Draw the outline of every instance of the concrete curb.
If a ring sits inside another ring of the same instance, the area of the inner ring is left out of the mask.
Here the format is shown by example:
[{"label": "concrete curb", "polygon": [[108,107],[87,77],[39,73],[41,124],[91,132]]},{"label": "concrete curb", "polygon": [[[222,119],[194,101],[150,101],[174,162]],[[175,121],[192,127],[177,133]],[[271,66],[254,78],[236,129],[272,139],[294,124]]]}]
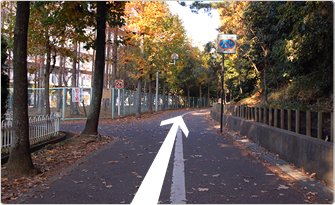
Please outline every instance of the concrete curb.
[{"label": "concrete curb", "polygon": [[24,194],[20,196],[16,199],[9,202],[7,203],[10,204],[14,204],[23,203],[40,192],[44,191],[42,184],[46,184],[47,183],[49,185],[55,182],[56,180],[61,179],[65,176],[69,174],[74,170],[78,168],[81,165],[85,163],[113,145],[117,142],[120,141],[120,137],[114,137],[113,135],[114,140],[101,148],[93,152],[87,156],[79,160],[70,166],[68,167],[58,174],[54,175],[54,176],[49,178],[48,180],[41,183],[37,186],[31,189]]}]

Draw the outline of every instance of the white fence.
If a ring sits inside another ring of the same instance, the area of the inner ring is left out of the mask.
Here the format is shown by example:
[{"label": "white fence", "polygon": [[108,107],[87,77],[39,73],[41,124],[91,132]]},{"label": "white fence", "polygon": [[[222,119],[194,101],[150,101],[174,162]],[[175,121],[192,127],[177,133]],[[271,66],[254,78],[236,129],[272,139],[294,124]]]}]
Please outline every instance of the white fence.
[{"label": "white fence", "polygon": [[[51,113],[51,115],[49,116],[41,116],[43,115],[35,116],[29,116],[29,135],[30,145],[33,145],[43,141],[51,139],[53,136],[58,135],[60,127],[60,124],[61,114],[56,112],[57,113]],[[12,140],[12,123],[13,119],[11,115],[7,115],[5,120],[1,123],[1,135],[2,133],[1,142],[1,153],[6,153],[10,151],[10,148]]]}]

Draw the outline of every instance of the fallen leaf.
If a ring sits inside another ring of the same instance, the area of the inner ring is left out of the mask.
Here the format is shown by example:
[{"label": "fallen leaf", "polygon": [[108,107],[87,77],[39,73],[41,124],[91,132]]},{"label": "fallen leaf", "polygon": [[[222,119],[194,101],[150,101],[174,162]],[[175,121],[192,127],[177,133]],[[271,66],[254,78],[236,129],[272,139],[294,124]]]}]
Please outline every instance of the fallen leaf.
[{"label": "fallen leaf", "polygon": [[112,188],[114,186],[110,185],[107,185],[104,187],[108,188]]},{"label": "fallen leaf", "polygon": [[16,182],[19,182],[25,179],[26,178],[22,177],[18,179],[13,180]]},{"label": "fallen leaf", "polygon": [[1,182],[9,181],[8,180],[8,178],[2,178],[1,176]]},{"label": "fallen leaf", "polygon": [[144,154],[137,154],[137,156],[142,156]]},{"label": "fallen leaf", "polygon": [[83,181],[78,181],[70,180],[73,182],[77,184],[78,183],[83,183]]},{"label": "fallen leaf", "polygon": [[198,188],[198,191],[209,191],[209,188]]},{"label": "fallen leaf", "polygon": [[221,175],[219,174],[214,174],[216,175],[212,175],[212,177],[219,177]]},{"label": "fallen leaf", "polygon": [[252,195],[251,198],[255,198],[259,196],[256,195]]},{"label": "fallen leaf", "polygon": [[272,176],[276,174],[273,173],[266,173],[267,176]]},{"label": "fallen leaf", "polygon": [[113,164],[118,162],[120,161],[109,161],[106,163],[110,163],[108,164],[112,163]]},{"label": "fallen leaf", "polygon": [[290,188],[284,185],[281,185],[281,183],[277,189],[279,190],[282,189],[288,189]]},{"label": "fallen leaf", "polygon": [[203,176],[208,176],[208,174],[203,174]]}]

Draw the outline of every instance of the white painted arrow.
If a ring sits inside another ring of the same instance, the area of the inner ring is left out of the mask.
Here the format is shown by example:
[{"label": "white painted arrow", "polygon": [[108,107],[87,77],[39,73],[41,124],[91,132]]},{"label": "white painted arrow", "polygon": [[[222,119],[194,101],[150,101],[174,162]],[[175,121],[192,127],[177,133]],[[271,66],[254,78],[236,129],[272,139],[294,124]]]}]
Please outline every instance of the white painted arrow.
[{"label": "white painted arrow", "polygon": [[177,117],[171,118],[167,120],[162,121],[160,126],[174,123],[173,124],[159,151],[156,156],[140,187],[135,196],[131,204],[134,205],[140,205],[144,204],[149,205],[156,205],[158,202],[163,183],[171,154],[176,136],[179,127],[181,128],[187,138],[189,131],[181,116]]}]

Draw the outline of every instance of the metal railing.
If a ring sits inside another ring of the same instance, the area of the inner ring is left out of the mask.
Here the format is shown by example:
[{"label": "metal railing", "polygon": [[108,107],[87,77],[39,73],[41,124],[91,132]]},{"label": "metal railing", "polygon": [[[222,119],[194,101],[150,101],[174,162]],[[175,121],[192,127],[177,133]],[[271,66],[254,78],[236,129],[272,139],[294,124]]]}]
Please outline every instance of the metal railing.
[{"label": "metal railing", "polygon": [[[42,116],[44,115],[36,116],[29,116],[29,134],[30,146],[50,139],[55,136],[59,134],[61,114],[59,113],[51,113],[51,116]],[[1,153],[9,153],[12,140],[12,129],[13,119],[11,114],[7,114],[6,120],[2,121],[1,126]]]},{"label": "metal railing", "polygon": [[[90,103],[92,96],[92,88],[82,88],[82,101],[73,103],[72,100],[72,89],[76,87],[61,87],[57,88],[49,88],[49,99],[51,112],[60,112],[62,115],[62,120],[75,119],[86,119],[89,111]],[[104,88],[101,103],[100,118],[114,118],[118,117],[118,98],[120,98],[120,116],[123,116],[135,114],[136,97],[135,99],[136,92],[130,90],[120,89],[120,96],[118,96],[118,89],[110,88]],[[158,95],[158,99],[156,103],[156,94],[152,94],[152,109],[155,113],[156,104],[157,102],[158,111],[162,110],[163,106],[163,97],[166,101],[165,106],[165,110],[179,108],[193,108],[210,107],[218,100],[215,98],[209,98],[190,97],[190,99],[184,96]],[[45,111],[44,92],[44,88],[28,88],[28,103],[29,107],[28,109],[29,115],[42,115]],[[141,98],[141,112],[147,112],[149,109],[149,93],[142,93]],[[9,111],[13,106],[13,89],[9,88],[10,94],[8,100]],[[177,99],[177,107],[176,104],[176,97]]]},{"label": "metal railing", "polygon": [[[283,129],[305,135],[334,143],[333,112],[320,112],[304,111],[287,109],[265,108],[258,107],[238,106],[227,104],[223,106],[223,114],[231,115],[253,121],[261,123],[278,128]],[[217,104],[215,103],[213,107],[215,111],[220,112],[221,110],[221,104]]]}]

